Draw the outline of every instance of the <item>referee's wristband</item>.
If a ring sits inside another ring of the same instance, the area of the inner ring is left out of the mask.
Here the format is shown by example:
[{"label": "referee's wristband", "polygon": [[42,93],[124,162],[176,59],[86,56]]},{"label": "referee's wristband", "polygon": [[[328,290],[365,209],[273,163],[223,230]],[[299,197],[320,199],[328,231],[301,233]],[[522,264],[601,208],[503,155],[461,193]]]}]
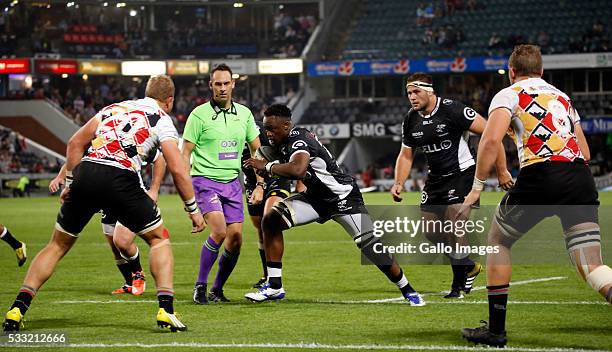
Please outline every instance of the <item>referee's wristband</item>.
[{"label": "referee's wristband", "polygon": [[272,172],[272,167],[275,165],[280,163],[280,161],[276,160],[275,161],[269,162],[265,165],[265,169],[268,174],[272,176],[275,175]]},{"label": "referee's wristband", "polygon": [[185,201],[184,202],[184,210],[189,213],[191,214],[195,214],[199,212],[199,210],[195,197],[194,197],[189,200]]},{"label": "referee's wristband", "polygon": [[472,190],[481,191],[483,190],[486,182],[485,180],[481,180],[475,177],[474,176],[473,187],[472,185]]},{"label": "referee's wristband", "polygon": [[65,179],[65,187],[70,187],[73,182],[73,175],[72,171],[68,171],[67,169]]}]

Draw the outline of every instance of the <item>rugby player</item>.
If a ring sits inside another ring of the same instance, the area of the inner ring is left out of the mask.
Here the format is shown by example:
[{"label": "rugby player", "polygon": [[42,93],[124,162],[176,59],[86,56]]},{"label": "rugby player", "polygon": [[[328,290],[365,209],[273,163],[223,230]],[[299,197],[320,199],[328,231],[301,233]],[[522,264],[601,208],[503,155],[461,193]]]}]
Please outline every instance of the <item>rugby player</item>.
[{"label": "rugby player", "polygon": [[314,134],[303,128],[293,128],[290,109],[284,105],[274,104],[264,112],[264,126],[271,145],[280,149],[280,160],[269,161],[252,158],[245,162],[246,167],[255,169],[270,176],[277,176],[302,180],[307,191],[289,197],[275,204],[270,212],[265,214],[262,222],[268,274],[267,281],[257,292],[246,293],[245,297],[251,301],[258,302],[283,299],[286,295],[282,285],[282,257],[284,248],[283,231],[293,227],[307,224],[316,221],[322,223],[332,219],[343,226],[367,259],[376,265],[400,290],[404,298],[413,306],[424,306],[425,302],[409,283],[401,268],[390,256],[377,253],[373,248],[379,241],[373,234],[372,221],[366,209],[359,189],[353,177],[341,171],[335,159]]},{"label": "rugby player", "polygon": [[[116,217],[101,212],[102,216],[101,220],[102,230],[113,254],[118,269],[125,281],[123,285],[110,293],[115,294],[131,294],[137,296],[142,295],[146,288],[146,284],[145,275],[140,262],[139,249],[133,241],[136,235],[132,233],[124,226],[118,223]],[[157,202],[160,186],[166,170],[166,165],[164,159],[159,157],[161,155],[156,148],[145,160],[145,164],[149,164],[153,163],[153,172],[151,185],[147,193],[155,202]],[[64,185],[66,165],[63,165],[58,174],[49,184],[49,190],[52,194],[56,192]],[[123,245],[129,248],[121,252],[114,243],[114,233],[119,231],[124,232],[130,232],[132,236],[116,236],[118,237],[132,239],[131,243]]]},{"label": "rugby player", "polygon": [[[450,220],[460,220],[456,213],[471,188],[475,166],[475,162],[467,144],[469,133],[482,134],[487,121],[471,108],[455,100],[438,97],[434,90],[432,76],[421,73],[416,73],[408,77],[406,88],[408,98],[412,107],[403,120],[403,142],[396,162],[395,173],[395,182],[391,189],[391,194],[395,202],[400,202],[405,183],[411,169],[416,147],[424,151],[428,166],[428,177],[421,195],[421,215],[427,221],[443,222]],[[444,298],[463,298],[461,291],[469,294],[476,276],[481,272],[481,264],[470,259],[468,253],[449,253],[453,276],[451,290]],[[505,153],[503,147],[496,152],[496,168],[500,186],[504,189],[509,189],[513,184],[512,178],[506,167]],[[451,233],[436,233],[432,230],[423,234],[433,243],[444,243],[454,248],[456,243],[466,245],[469,240],[468,236],[456,236]],[[467,212],[464,217],[470,217]]]},{"label": "rugby player", "polygon": [[[18,331],[22,325],[24,317],[36,293],[53,273],[58,263],[76,242],[78,235],[96,212],[101,210],[116,217],[120,223],[141,236],[150,247],[150,270],[156,282],[159,307],[156,320],[159,327],[168,327],[172,331],[182,331],[188,328],[174,315],[173,298],[173,256],[168,234],[164,226],[159,209],[141,186],[138,174],[144,158],[153,148],[161,148],[169,170],[191,220],[194,232],[202,231],[205,225],[202,215],[197,207],[191,181],[178,148],[178,134],[168,113],[172,110],[175,88],[170,76],[160,75],[150,77],[145,90],[146,98],[113,104],[101,110],[73,135],[68,143],[66,167],[66,186],[61,195],[62,204],[51,240],[37,255],[30,266],[20,290],[4,321],[4,331]],[[91,151],[84,157],[85,148],[91,143]]]},{"label": "rugby player", "polygon": [[505,346],[507,342],[505,325],[509,285],[511,277],[511,247],[518,239],[546,217],[559,216],[563,229],[568,253],[580,276],[596,291],[612,304],[612,269],[602,262],[600,236],[598,221],[598,193],[587,162],[590,158],[588,146],[580,125],[580,118],[567,95],[542,79],[543,67],[540,47],[533,45],[517,45],[509,59],[509,76],[511,85],[496,94],[489,108],[489,119],[478,148],[478,158],[472,190],[465,199],[463,209],[468,209],[479,197],[501,141],[507,131],[516,143],[521,167],[515,186],[504,196],[497,209],[488,237],[488,245],[499,247],[499,252],[489,254],[487,260],[487,284],[489,308],[489,322],[478,328],[463,329],[462,334],[468,341],[499,347]]},{"label": "rugby player", "polygon": [[[263,215],[271,210],[274,204],[290,195],[291,187],[291,181],[285,178],[275,177],[265,177],[263,181],[257,182],[257,176],[252,168],[242,168],[244,176],[244,183],[247,199],[248,199],[247,208],[251,221],[257,232],[258,238],[258,247],[263,273],[261,278],[253,286],[253,288],[259,288],[265,283],[267,275],[266,257],[263,242],[263,233],[261,223]],[[255,120],[256,124],[259,130],[259,137],[261,146],[270,146],[262,121]],[[263,188],[263,200],[256,204],[251,199],[252,194],[256,188]],[[251,157],[251,152],[249,147],[245,144],[242,155],[242,164]]]}]

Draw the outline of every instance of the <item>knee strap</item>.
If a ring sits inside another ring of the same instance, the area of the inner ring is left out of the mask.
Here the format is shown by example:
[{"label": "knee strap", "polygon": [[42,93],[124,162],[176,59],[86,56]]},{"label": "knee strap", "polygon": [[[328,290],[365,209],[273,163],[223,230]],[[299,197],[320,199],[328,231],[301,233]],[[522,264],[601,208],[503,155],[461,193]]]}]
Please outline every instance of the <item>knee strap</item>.
[{"label": "knee strap", "polygon": [[601,265],[593,270],[593,271],[586,276],[586,280],[588,283],[594,290],[599,291],[605,287],[612,284],[612,270],[609,266],[605,265]]}]

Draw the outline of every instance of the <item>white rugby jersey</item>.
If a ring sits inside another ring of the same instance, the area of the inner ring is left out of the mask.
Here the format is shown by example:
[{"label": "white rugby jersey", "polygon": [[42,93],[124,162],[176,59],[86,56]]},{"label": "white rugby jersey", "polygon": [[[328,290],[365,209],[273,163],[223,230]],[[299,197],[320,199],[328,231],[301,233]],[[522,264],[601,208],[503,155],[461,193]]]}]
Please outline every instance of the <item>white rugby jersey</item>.
[{"label": "white rugby jersey", "polygon": [[125,101],[107,106],[97,113],[94,118],[100,119],[100,123],[96,131],[95,139],[91,141],[91,146],[82,160],[111,166],[136,172],[140,171],[144,162],[160,147],[161,142],[170,139],[178,140],[178,133],[169,115],[164,112],[151,97],[137,100]]},{"label": "white rugby jersey", "polygon": [[584,158],[579,147],[575,131],[575,124],[579,123],[580,117],[571,104],[569,97],[564,93],[540,78],[531,78],[519,81],[496,94],[491,103],[489,113],[498,108],[508,109],[512,115],[509,135],[515,142],[517,146],[521,168],[533,164],[546,161],[569,162]]}]

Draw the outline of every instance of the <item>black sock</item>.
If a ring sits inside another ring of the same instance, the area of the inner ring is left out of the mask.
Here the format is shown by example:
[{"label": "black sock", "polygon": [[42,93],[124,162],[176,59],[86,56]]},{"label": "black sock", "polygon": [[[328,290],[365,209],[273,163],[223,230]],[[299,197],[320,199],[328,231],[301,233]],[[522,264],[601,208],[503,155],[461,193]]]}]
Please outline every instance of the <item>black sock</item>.
[{"label": "black sock", "polygon": [[405,297],[407,294],[417,292],[410,284],[406,278],[406,282],[399,282],[405,277],[402,269],[400,269],[400,273],[396,276],[393,275],[391,271],[391,265],[377,265],[380,271],[384,273],[390,281],[397,285],[400,290]]},{"label": "black sock", "polygon": [[7,243],[15,250],[16,250],[22,247],[22,243],[13,237],[9,230],[5,226],[4,234],[1,235],[0,239],[1,239]]},{"label": "black sock", "polygon": [[612,289],[611,287],[608,291],[607,295],[606,296],[606,300],[610,303],[612,303]]},{"label": "black sock", "polygon": [[124,278],[125,282],[126,285],[131,286],[132,284],[132,272],[130,263],[124,259],[118,259],[117,261],[116,259],[116,264],[119,270]]},{"label": "black sock", "polygon": [[27,311],[35,294],[35,290],[32,288],[26,286],[22,286],[11,308],[12,309],[18,307],[23,315],[27,312]]},{"label": "black sock", "polygon": [[267,277],[267,267],[265,251],[264,249],[259,249],[259,253],[263,269],[263,277]]},{"label": "black sock", "polygon": [[158,293],[158,296],[159,308],[163,308],[166,312],[170,314],[174,314],[173,305],[173,296],[169,294],[163,293],[164,294]]},{"label": "black sock", "polygon": [[491,333],[498,334],[505,332],[506,309],[508,298],[509,284],[504,285],[494,286],[487,286],[488,293],[489,313],[489,330]]},{"label": "black sock", "polygon": [[131,268],[131,272],[133,272],[133,273],[142,271],[142,267],[140,261],[140,254],[138,249],[137,248],[137,252],[134,258],[127,259],[127,262],[130,264]]},{"label": "black sock", "polygon": [[[273,276],[275,277],[268,276],[268,283],[270,287],[274,289],[278,289],[282,288],[282,281],[281,276]],[[282,269],[282,262],[267,262],[267,267],[270,269]],[[273,270],[269,270],[269,275],[270,273]]]},{"label": "black sock", "polygon": [[453,288],[451,289],[460,289],[464,286],[465,282],[466,274],[466,267],[462,265],[460,265],[452,264],[451,266],[453,274],[453,278],[451,287]]}]

